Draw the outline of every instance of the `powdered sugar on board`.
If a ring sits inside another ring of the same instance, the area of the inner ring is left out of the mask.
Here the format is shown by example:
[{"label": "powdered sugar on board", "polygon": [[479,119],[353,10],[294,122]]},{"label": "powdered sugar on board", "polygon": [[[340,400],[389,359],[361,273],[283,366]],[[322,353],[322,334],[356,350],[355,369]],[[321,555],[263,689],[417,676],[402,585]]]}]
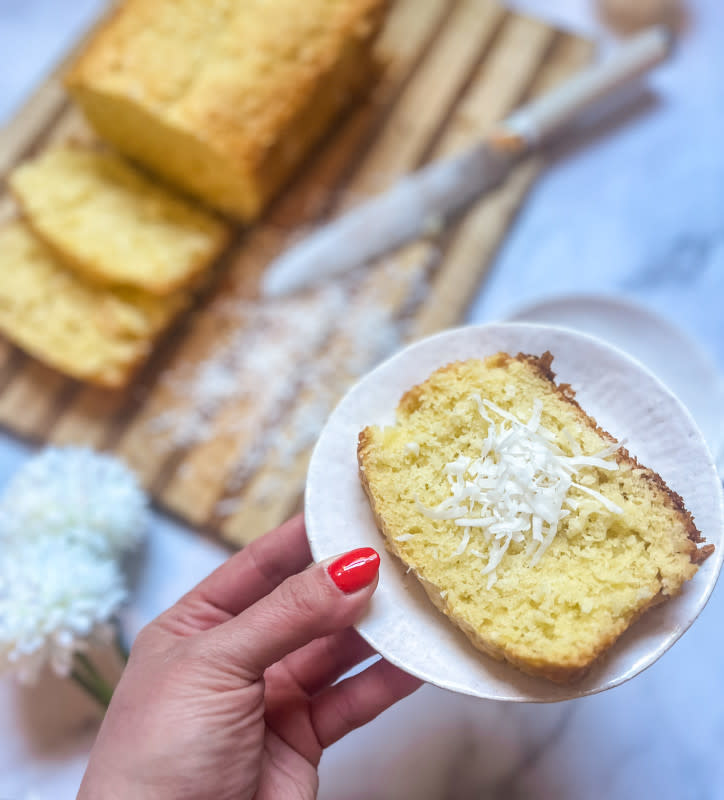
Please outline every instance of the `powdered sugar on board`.
[{"label": "powdered sugar on board", "polygon": [[[484,698],[513,701],[551,702],[596,693],[625,682],[656,661],[688,628],[705,605],[713,590],[723,559],[724,499],[713,459],[691,416],[671,392],[639,363],[598,339],[555,327],[517,323],[474,326],[448,331],[410,346],[367,375],[349,391],[330,418],[315,449],[309,469],[306,497],[307,529],[314,557],[318,560],[365,544],[382,550],[382,541],[358,478],[356,448],[359,431],[368,424],[391,424],[400,396],[439,367],[452,361],[485,357],[500,351],[539,354],[550,349],[558,382],[571,383],[583,408],[617,438],[626,440],[629,451],[657,472],[683,497],[704,537],[717,548],[678,597],[649,611],[620,640],[582,682],[573,688],[556,686],[481,655],[432,605],[417,582],[404,579],[403,565],[391,556],[383,556],[379,585],[368,613],[358,626],[359,631],[386,659],[440,687]],[[330,476],[334,476],[334,492],[329,492]]]}]

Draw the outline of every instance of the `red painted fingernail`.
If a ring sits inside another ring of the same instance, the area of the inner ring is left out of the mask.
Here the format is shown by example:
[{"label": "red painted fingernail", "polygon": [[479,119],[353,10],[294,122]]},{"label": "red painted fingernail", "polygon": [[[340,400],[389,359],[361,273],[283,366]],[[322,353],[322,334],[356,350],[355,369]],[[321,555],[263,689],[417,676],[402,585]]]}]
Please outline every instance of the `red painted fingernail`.
[{"label": "red painted fingernail", "polygon": [[372,548],[364,547],[350,551],[334,561],[328,568],[328,573],[339,589],[348,594],[358,591],[370,584],[374,579],[378,571],[380,563],[380,555]]}]

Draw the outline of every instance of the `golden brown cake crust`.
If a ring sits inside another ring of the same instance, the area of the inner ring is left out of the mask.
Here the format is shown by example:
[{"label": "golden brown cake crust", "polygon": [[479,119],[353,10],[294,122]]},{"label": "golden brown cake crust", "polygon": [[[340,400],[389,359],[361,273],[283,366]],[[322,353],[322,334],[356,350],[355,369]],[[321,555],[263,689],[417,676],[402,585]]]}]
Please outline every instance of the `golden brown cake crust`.
[{"label": "golden brown cake crust", "polygon": [[214,0],[201,5],[181,0],[125,0],[96,34],[66,74],[66,85],[100,134],[124,153],[215,207],[245,221],[254,218],[339,113],[372,78],[372,43],[388,8],[388,0],[263,0],[231,4]]},{"label": "golden brown cake crust", "polygon": [[[386,548],[412,570],[434,605],[460,628],[476,648],[498,660],[506,660],[525,673],[543,677],[556,683],[568,685],[578,682],[588,673],[595,662],[619,637],[630,625],[650,608],[665,600],[667,596],[662,588],[646,602],[639,605],[632,617],[603,631],[595,652],[571,652],[562,660],[531,656],[529,652],[522,652],[509,643],[498,647],[454,611],[437,586],[424,578],[407,560],[395,538],[396,531],[391,529],[372,488],[366,466],[376,445],[372,428],[364,428],[359,435],[357,449],[361,483],[367,496],[378,526],[384,536]],[[700,563],[714,550],[714,545],[697,546],[703,539],[681,497],[668,487],[658,474],[642,465],[622,447],[614,455],[617,462],[628,464],[663,493],[672,509],[685,524],[689,559],[694,564]],[[547,351],[541,357],[520,353],[516,357],[501,353],[486,360],[486,365],[503,366],[514,360],[527,364],[577,413],[582,423],[593,428],[602,439],[614,442],[614,438],[580,407],[570,386],[555,384],[555,374],[551,368],[553,356]],[[405,413],[413,412],[422,401],[425,391],[425,383],[410,388],[401,398],[398,410]],[[457,371],[460,361],[441,368],[435,374]]]}]

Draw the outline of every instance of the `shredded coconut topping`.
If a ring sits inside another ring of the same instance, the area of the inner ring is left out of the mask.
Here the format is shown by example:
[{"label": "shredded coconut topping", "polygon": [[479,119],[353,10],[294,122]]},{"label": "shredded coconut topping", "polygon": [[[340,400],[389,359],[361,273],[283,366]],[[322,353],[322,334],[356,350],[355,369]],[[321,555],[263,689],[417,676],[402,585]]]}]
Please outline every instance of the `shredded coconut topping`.
[{"label": "shredded coconut topping", "polygon": [[[471,396],[471,402],[489,426],[479,457],[460,456],[445,466],[444,472],[450,487],[450,496],[431,509],[416,499],[417,508],[428,518],[452,521],[463,529],[463,537],[452,558],[467,553],[485,562],[480,574],[488,576],[488,589],[497,581],[496,570],[513,542],[525,544],[525,555],[530,557],[530,566],[537,565],[555,537],[560,521],[578,507],[578,502],[569,493],[578,491],[594,498],[609,512],[621,515],[622,509],[599,492],[576,480],[581,469],[588,467],[611,471],[618,470],[617,462],[606,460],[620,446],[616,442],[592,456],[581,455],[580,448],[571,446],[573,455],[566,455],[555,443],[553,434],[541,426],[542,401],[535,399],[530,420],[526,424],[493,403],[476,394]],[[487,556],[469,546],[472,530],[479,530],[489,544]]]}]

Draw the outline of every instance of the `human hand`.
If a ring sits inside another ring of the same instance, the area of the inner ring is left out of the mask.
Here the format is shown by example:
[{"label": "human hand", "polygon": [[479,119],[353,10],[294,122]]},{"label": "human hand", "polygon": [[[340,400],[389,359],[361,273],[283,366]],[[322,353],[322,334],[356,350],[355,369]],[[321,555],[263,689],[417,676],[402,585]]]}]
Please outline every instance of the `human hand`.
[{"label": "human hand", "polygon": [[362,615],[377,584],[378,555],[367,547],[346,570],[343,558],[305,568],[311,559],[301,516],[297,517],[243,549],[139,633],[97,738],[80,791],[78,800],[122,798],[194,799],[278,800],[315,798],[318,785],[317,766],[325,748],[419,687],[421,681],[380,660],[358,674],[332,685],[342,674],[375,652],[350,626]]}]

